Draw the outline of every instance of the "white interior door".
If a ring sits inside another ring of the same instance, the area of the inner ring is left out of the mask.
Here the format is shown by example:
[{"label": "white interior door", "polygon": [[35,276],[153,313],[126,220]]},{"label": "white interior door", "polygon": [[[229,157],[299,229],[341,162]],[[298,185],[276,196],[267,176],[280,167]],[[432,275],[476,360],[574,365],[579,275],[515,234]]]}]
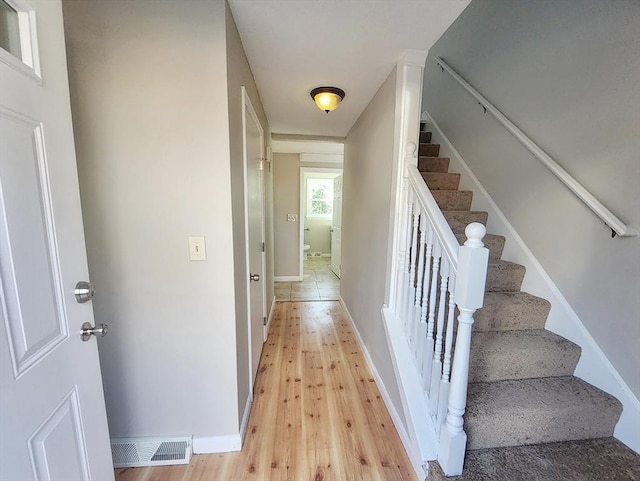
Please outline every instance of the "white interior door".
[{"label": "white interior door", "polygon": [[341,175],[334,178],[333,201],[333,212],[331,230],[331,269],[337,277],[341,278],[341,234],[342,214],[343,176]]},{"label": "white interior door", "polygon": [[266,312],[264,232],[264,186],[262,154],[263,150],[263,130],[244,88],[243,90],[244,111],[243,109],[244,127],[245,164],[246,183],[245,188],[247,231],[247,250],[249,306],[249,336],[251,363],[251,389],[256,375],[265,338]]},{"label": "white interior door", "polygon": [[0,430],[0,480],[109,480],[114,478],[96,338],[81,341],[80,330],[84,322],[94,323],[91,302],[78,303],[73,295],[76,282],[88,278],[72,129],[65,54],[61,5],[59,0],[3,0],[0,9],[3,25],[9,25],[9,40],[3,34],[0,52]]}]

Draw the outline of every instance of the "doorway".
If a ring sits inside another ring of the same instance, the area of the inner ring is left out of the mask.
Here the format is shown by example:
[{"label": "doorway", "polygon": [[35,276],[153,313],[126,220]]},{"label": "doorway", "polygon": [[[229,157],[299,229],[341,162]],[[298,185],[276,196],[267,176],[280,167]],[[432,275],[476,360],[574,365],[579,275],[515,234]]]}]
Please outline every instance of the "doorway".
[{"label": "doorway", "polygon": [[264,342],[266,338],[266,292],[265,273],[266,269],[265,248],[264,201],[264,162],[262,158],[264,147],[264,132],[254,109],[244,87],[242,87],[243,117],[243,134],[245,199],[245,221],[247,281],[248,335],[250,365],[250,393],[253,393],[253,386]]},{"label": "doorway", "polygon": [[335,243],[340,240],[339,229],[336,237],[334,227],[341,218],[341,202],[335,204],[335,187],[336,179],[342,179],[342,168],[300,167],[300,192],[299,253],[299,274],[296,280],[288,280],[276,283],[276,300],[281,301],[291,300],[298,301],[323,300],[337,300],[339,296],[339,272],[332,271],[332,264],[340,265],[333,255],[341,252],[340,246]]}]

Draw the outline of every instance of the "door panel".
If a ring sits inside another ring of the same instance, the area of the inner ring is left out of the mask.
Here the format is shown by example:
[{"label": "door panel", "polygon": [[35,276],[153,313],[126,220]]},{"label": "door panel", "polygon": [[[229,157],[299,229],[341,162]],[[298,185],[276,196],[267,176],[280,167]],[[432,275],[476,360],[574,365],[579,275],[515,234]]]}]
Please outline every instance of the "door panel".
[{"label": "door panel", "polygon": [[88,280],[88,276],[70,112],[61,7],[60,0],[6,0],[21,16],[22,57],[27,63],[0,48],[0,393],[0,480],[29,480],[34,479],[73,480],[82,479],[105,480],[114,479],[96,338],[83,343],[78,332],[85,320],[94,324],[92,303],[79,304],[74,299],[74,288],[77,281]]},{"label": "door panel", "polygon": [[59,265],[51,215],[51,204],[42,130],[39,124],[0,107],[0,131],[3,137],[11,141],[0,143],[0,172],[2,176],[2,189],[0,193],[0,210],[5,214],[0,219],[0,276],[3,286],[15,286],[15,289],[5,289],[0,299],[10,337],[10,348],[15,377],[19,376],[61,342],[66,337]]},{"label": "door panel", "polygon": [[340,175],[334,178],[333,205],[333,211],[331,231],[331,269],[337,277],[341,278],[341,241],[342,207],[342,200],[343,176]]},{"label": "door panel", "polygon": [[37,479],[68,480],[89,479],[89,465],[86,453],[84,449],[85,443],[81,417],[79,409],[78,393],[75,388],[36,430],[29,440],[30,453]]}]

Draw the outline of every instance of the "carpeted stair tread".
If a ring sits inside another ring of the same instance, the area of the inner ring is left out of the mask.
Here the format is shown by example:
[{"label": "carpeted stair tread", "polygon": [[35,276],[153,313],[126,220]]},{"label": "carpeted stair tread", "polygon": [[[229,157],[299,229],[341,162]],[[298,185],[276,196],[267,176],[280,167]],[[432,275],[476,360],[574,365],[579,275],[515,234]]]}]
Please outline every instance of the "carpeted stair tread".
[{"label": "carpeted stair tread", "polygon": [[468,451],[465,458],[464,470],[462,476],[445,477],[437,462],[429,462],[429,481],[591,481],[640,481],[640,456],[612,437],[552,443]]},{"label": "carpeted stair tread", "polygon": [[460,174],[456,173],[445,173],[423,172],[422,176],[430,190],[454,190],[458,189],[460,178]]},{"label": "carpeted stair tread", "polygon": [[432,138],[432,132],[420,132],[419,141],[421,143],[430,143]]},{"label": "carpeted stair tread", "polygon": [[437,204],[441,210],[470,210],[473,194],[471,191],[451,190],[432,190],[432,194]]},{"label": "carpeted stair tread", "polygon": [[469,377],[469,382],[485,382],[515,379],[540,378],[572,375],[579,359],[581,351],[580,347],[564,338],[544,329],[536,330],[475,332],[472,337],[471,354],[472,362],[470,366]]},{"label": "carpeted stair tread", "polygon": [[457,210],[444,210],[443,214],[448,223],[454,232],[454,233],[458,232],[463,233],[467,225],[473,222],[478,222],[484,225],[486,225],[489,213],[481,211]]},{"label": "carpeted stair tread", "polygon": [[419,156],[423,156],[436,157],[439,155],[440,146],[439,144],[425,143],[419,143]]},{"label": "carpeted stair tread", "polygon": [[551,304],[545,299],[520,291],[515,292],[485,292],[484,306],[475,313],[474,331],[498,331],[540,329],[544,328]]},{"label": "carpeted stair tread", "polygon": [[446,157],[428,156],[420,156],[418,159],[418,170],[421,172],[434,172],[447,173],[449,167],[450,159]]},{"label": "carpeted stair tread", "polygon": [[465,430],[468,436],[467,449],[475,449],[532,444],[612,436],[615,425],[622,411],[621,403],[610,395],[573,376],[469,383],[467,408],[465,418]]},{"label": "carpeted stair tread", "polygon": [[[486,234],[482,240],[485,246],[489,249],[490,257],[497,259],[501,257],[504,248],[505,242],[505,237],[503,236],[492,234]],[[467,239],[464,231],[461,233],[459,233],[454,230],[454,233],[459,244],[462,246]]]},{"label": "carpeted stair tread", "polygon": [[492,292],[512,292],[520,290],[525,273],[525,266],[507,261],[489,258],[485,291]]}]

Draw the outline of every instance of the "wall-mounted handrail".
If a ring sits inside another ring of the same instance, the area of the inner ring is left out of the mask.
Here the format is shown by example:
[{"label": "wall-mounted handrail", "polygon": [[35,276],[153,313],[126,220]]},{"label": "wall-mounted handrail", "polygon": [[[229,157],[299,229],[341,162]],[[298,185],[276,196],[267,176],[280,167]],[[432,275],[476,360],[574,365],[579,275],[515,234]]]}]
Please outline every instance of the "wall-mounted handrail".
[{"label": "wall-mounted handrail", "polygon": [[599,217],[603,220],[612,231],[613,238],[616,234],[622,237],[631,237],[640,235],[638,228],[627,225],[600,202],[583,186],[546,153],[531,139],[481,94],[448,65],[441,57],[435,57],[436,62],[441,69],[448,72],[462,87],[475,97],[483,108],[490,113],[526,148],[535,156],[563,183]]}]

